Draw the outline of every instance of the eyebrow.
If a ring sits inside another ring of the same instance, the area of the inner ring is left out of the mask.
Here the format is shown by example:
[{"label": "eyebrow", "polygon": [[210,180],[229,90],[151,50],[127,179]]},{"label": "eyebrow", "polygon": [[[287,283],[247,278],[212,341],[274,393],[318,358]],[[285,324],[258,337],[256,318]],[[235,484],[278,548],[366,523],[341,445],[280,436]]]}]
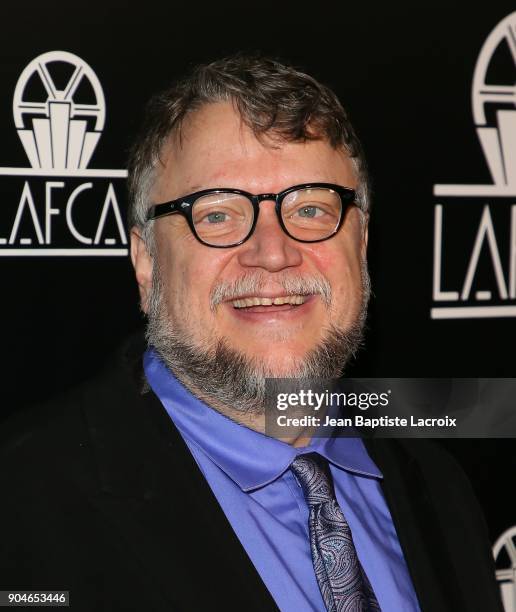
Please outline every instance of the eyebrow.
[{"label": "eyebrow", "polygon": [[220,188],[219,186],[215,186],[215,187],[203,185],[197,185],[197,184],[190,187],[188,187],[180,193],[182,194],[177,197],[180,198],[190,194],[209,189],[215,189]]},{"label": "eyebrow", "polygon": [[[171,200],[169,201],[174,201],[179,200],[182,198],[187,197],[185,196],[207,189],[204,187],[196,185],[193,186],[187,190],[183,191],[178,195]],[[157,205],[159,204],[154,204]]]}]

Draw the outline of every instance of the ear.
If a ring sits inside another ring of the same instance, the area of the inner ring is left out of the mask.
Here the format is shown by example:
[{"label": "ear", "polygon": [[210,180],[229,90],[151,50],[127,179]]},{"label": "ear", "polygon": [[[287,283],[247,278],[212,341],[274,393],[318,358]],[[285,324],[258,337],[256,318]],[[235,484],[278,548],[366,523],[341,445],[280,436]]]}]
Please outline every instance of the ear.
[{"label": "ear", "polygon": [[362,235],[361,248],[363,257],[366,258],[367,253],[368,239],[369,215],[368,213],[361,212]]},{"label": "ear", "polygon": [[147,314],[148,306],[148,300],[152,286],[152,280],[153,260],[146,247],[139,228],[133,227],[130,232],[131,246],[130,250],[132,263],[134,268],[140,296],[140,307],[143,312]]}]

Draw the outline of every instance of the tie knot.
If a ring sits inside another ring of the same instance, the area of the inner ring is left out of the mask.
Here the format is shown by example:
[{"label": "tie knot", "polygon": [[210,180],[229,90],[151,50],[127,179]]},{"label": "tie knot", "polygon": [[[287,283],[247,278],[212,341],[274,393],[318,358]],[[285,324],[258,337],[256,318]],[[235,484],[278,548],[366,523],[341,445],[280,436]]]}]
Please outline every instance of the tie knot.
[{"label": "tie knot", "polygon": [[308,505],[312,506],[334,500],[335,497],[331,475],[327,461],[322,457],[316,453],[300,455],[291,463],[291,469],[302,488]]}]

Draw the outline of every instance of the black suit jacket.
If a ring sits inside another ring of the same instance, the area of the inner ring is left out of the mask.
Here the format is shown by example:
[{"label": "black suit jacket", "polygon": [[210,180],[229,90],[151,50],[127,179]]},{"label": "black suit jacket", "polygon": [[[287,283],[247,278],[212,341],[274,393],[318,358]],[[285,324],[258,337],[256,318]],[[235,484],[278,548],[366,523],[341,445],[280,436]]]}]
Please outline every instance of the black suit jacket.
[{"label": "black suit jacket", "polygon": [[[70,590],[71,610],[88,612],[115,611],[161,612],[218,610],[265,611],[278,609],[232,529],[190,453],[156,396],[148,389],[142,393],[141,347],[124,352],[96,379],[44,408],[17,415],[3,430],[1,437],[0,590]],[[423,612],[493,612],[501,610],[485,525],[467,480],[454,461],[438,447],[425,440],[379,440],[367,442],[369,452],[384,475],[383,489]]]}]

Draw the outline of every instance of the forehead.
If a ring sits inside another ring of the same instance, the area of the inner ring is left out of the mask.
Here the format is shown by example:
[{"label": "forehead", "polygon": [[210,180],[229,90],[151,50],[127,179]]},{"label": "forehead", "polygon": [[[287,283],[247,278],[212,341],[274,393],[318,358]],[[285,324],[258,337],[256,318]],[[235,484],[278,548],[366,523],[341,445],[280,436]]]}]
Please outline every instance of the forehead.
[{"label": "forehead", "polygon": [[298,183],[311,182],[329,182],[351,187],[357,186],[352,161],[344,150],[333,148],[326,140],[315,140],[304,142],[280,142],[266,136],[258,140],[252,131],[243,121],[230,102],[208,104],[189,116],[183,125],[180,135],[175,134],[169,138],[162,151],[162,163],[158,170],[155,184],[154,197],[161,200],[174,198],[196,190],[217,187],[235,187],[257,193],[276,192]]}]

